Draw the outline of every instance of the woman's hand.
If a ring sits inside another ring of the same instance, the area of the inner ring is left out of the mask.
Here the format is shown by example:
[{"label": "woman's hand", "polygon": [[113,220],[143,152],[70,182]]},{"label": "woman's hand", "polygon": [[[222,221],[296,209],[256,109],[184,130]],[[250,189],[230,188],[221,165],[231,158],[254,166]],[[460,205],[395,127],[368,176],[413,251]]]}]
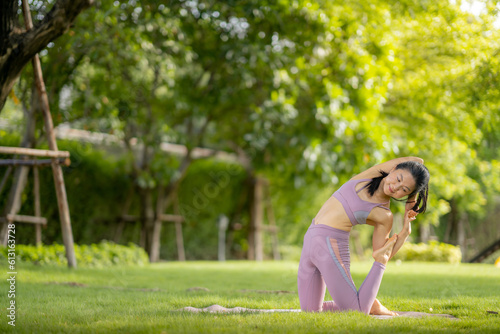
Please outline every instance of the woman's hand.
[{"label": "woman's hand", "polygon": [[412,210],[406,211],[404,221],[403,228],[407,230],[408,234],[411,234],[411,221],[415,220],[418,213]]}]

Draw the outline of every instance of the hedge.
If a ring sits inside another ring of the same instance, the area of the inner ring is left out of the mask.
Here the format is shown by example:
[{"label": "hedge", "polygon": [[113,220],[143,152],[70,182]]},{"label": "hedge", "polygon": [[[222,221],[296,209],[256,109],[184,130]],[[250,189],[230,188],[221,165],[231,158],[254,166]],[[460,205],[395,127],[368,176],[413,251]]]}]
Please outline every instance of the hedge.
[{"label": "hedge", "polygon": [[[75,255],[78,266],[87,267],[106,267],[116,265],[144,265],[150,263],[147,254],[142,248],[130,242],[127,246],[120,245],[107,241],[101,241],[100,243],[88,245],[75,245]],[[29,262],[40,265],[56,265],[67,266],[67,260],[65,254],[65,249],[63,245],[55,243],[56,244],[39,246],[27,245],[16,245],[15,249],[17,262]],[[0,261],[7,261],[8,247],[0,247]]]},{"label": "hedge", "polygon": [[414,244],[416,243],[405,243],[403,246],[394,257],[396,260],[407,261],[416,261],[437,262],[460,263],[462,258],[462,254],[459,246],[452,245],[435,241],[431,241],[427,244],[423,243]]}]

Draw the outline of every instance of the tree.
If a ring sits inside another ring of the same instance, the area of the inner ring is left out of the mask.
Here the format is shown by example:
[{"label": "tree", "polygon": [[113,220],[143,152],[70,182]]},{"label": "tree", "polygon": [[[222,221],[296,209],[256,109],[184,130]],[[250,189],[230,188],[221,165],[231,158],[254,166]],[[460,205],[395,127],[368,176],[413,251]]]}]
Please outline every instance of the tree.
[{"label": "tree", "polygon": [[[250,0],[208,1],[173,1],[166,4],[145,0],[99,2],[95,9],[79,16],[75,29],[49,46],[42,60],[53,84],[49,93],[56,111],[56,122],[65,121],[93,130],[114,133],[127,143],[134,137],[143,149],[128,166],[143,201],[142,216],[150,220],[161,186],[166,197],[174,187],[171,183],[189,163],[166,159],[158,150],[158,141],[165,140],[190,147],[199,146],[241,153],[252,160],[247,171],[250,177],[266,175],[278,189],[303,188],[305,194],[315,188],[334,187],[369,165],[400,155],[417,155],[423,157],[432,174],[430,212],[418,220],[436,224],[456,205],[459,209],[453,217],[474,217],[486,212],[485,200],[498,193],[498,126],[498,69],[499,31],[493,27],[494,10],[480,18],[460,10],[459,3],[402,0],[346,1],[305,0],[287,1]],[[288,212],[286,227],[303,222],[304,212],[294,215]],[[288,205],[309,211],[290,197]],[[240,188],[251,196],[250,183]],[[496,1],[486,1],[492,9]]]},{"label": "tree", "polygon": [[[99,7],[101,19],[95,21],[96,38],[113,42],[90,51],[68,84],[71,89],[72,110],[81,110],[82,122],[90,128],[113,132],[127,141],[133,137],[139,138],[144,150],[141,160],[133,163],[133,177],[142,190],[144,227],[151,221],[152,190],[164,181],[155,178],[156,171],[151,168],[157,142],[163,138],[191,147],[198,145],[230,151],[242,152],[253,160],[248,172],[253,176],[272,172],[276,170],[298,187],[310,182],[337,182],[350,176],[354,166],[359,167],[384,147],[380,139],[381,125],[374,130],[388,74],[389,44],[377,43],[391,28],[378,8],[356,3],[304,2],[293,3],[246,0],[225,2],[197,1],[175,2],[167,6],[148,1],[106,4]],[[370,19],[377,23],[373,29],[364,29]]]},{"label": "tree", "polygon": [[32,30],[28,31],[20,27],[18,18],[19,14],[19,0],[6,0],[1,2],[0,9],[0,110],[3,109],[7,97],[25,65],[30,61],[32,57],[46,47],[48,43],[65,33],[70,27],[80,12],[93,4],[93,0],[58,0],[40,22]]},{"label": "tree", "polygon": [[436,225],[441,221],[447,226],[444,241],[460,244],[465,257],[466,241],[466,229],[479,223],[491,207],[493,195],[499,193],[498,144],[499,126],[498,101],[498,56],[500,32],[493,24],[497,16],[496,1],[486,1],[488,11],[477,16],[461,10],[459,6],[450,2],[419,3],[398,1],[393,3],[393,13],[398,17],[394,22],[393,32],[397,41],[394,50],[396,74],[393,79],[382,115],[401,154],[422,156],[431,172],[431,202],[428,215],[418,223],[425,229],[430,223]]}]

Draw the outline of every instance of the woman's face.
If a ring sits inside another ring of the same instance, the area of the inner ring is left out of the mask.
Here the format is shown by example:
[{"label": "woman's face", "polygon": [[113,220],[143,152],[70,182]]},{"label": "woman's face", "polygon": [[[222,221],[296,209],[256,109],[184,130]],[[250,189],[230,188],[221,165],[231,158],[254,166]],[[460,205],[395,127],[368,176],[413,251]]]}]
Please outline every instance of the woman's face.
[{"label": "woman's face", "polygon": [[384,193],[389,196],[398,199],[402,198],[407,196],[414,191],[415,187],[415,181],[411,173],[405,169],[393,169],[388,175],[385,179],[384,188]]}]

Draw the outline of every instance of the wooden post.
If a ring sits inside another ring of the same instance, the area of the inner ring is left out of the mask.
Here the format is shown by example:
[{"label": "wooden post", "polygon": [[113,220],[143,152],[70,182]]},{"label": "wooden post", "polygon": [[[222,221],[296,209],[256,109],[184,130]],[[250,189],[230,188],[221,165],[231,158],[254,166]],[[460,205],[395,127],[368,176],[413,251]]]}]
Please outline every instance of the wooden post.
[{"label": "wooden post", "polygon": [[[69,268],[76,268],[77,264],[74,249],[74,245],[67,197],[63,175],[61,166],[54,157],[52,165],[52,169],[55,185],[61,224],[63,241],[65,248]],[[50,150],[53,151],[58,151],[57,143],[55,137],[52,119],[50,112],[48,99],[44,83],[39,57],[38,54],[33,57],[32,61],[36,85],[44,117],[45,129]],[[28,1],[22,0],[23,11],[27,32],[33,28]]]},{"label": "wooden post", "polygon": [[[39,174],[38,167],[34,165],[33,169],[34,179],[34,189],[35,213],[35,217],[41,217],[40,196],[39,178]],[[36,233],[36,245],[38,246],[42,245],[42,240],[41,227],[40,223],[35,225]]]},{"label": "wooden post", "polygon": [[47,219],[43,217],[39,217],[23,215],[13,214],[9,214],[4,218],[0,218],[2,221],[15,222],[27,223],[34,224],[39,224],[46,225],[47,223]]},{"label": "wooden post", "polygon": [[[21,196],[23,191],[26,184],[29,168],[25,166],[17,167],[14,174],[14,183],[10,191],[7,204],[4,212],[5,216],[14,215],[20,210],[21,202]],[[2,245],[6,246],[8,237],[8,224],[7,222],[1,225],[0,237],[1,239],[0,241]]]},{"label": "wooden post", "polygon": [[[185,261],[185,254],[183,241],[182,226],[180,221],[176,221],[175,223],[176,235],[176,241],[178,253],[178,260],[181,261]],[[174,211],[175,215],[179,216],[180,214],[179,204],[178,202],[178,198],[177,196],[174,202]]]},{"label": "wooden post", "polygon": [[255,215],[254,205],[255,199],[255,178],[253,175],[249,177],[249,185],[248,189],[249,193],[250,209],[250,217],[248,233],[247,242],[248,243],[247,258],[252,261],[255,260],[255,237],[256,233],[255,220],[256,222]]},{"label": "wooden post", "polygon": [[7,182],[8,178],[10,175],[12,171],[12,166],[8,166],[8,167],[0,184],[0,195],[2,192],[4,187]]},{"label": "wooden post", "polygon": [[[37,160],[37,159],[32,160],[16,159],[3,159],[5,160],[0,160],[0,166],[6,166],[4,165],[11,166],[48,166],[52,164],[52,160],[50,159]],[[57,160],[59,164],[66,165],[64,166],[69,166],[70,164],[70,159],[68,158],[58,158]]]},{"label": "wooden post", "polygon": [[[185,261],[185,254],[183,241],[182,228],[182,223],[184,222],[184,218],[179,214],[179,210],[177,202],[174,202],[174,212],[177,213],[173,215],[171,214],[159,214],[156,219],[161,223],[166,222],[175,223],[176,235],[176,241],[178,256],[179,261]],[[134,222],[140,220],[140,217],[136,216],[128,215],[124,215],[120,218],[125,222]],[[158,242],[158,247],[161,246]],[[159,253],[159,247],[158,249],[158,255]]]},{"label": "wooden post", "polygon": [[262,230],[261,226],[263,222],[263,183],[260,178],[256,177],[254,184],[254,195],[252,209],[253,213],[252,214],[254,239],[255,255],[255,261],[263,261],[263,253]]},{"label": "wooden post", "polygon": [[[10,147],[0,146],[0,154],[25,155],[38,157],[59,158],[69,158],[71,154],[67,151],[49,150],[36,149],[20,147]],[[50,118],[50,123],[52,131],[53,132],[52,120]],[[52,134],[55,142],[55,137],[53,133]],[[57,144],[56,147],[57,149]]]},{"label": "wooden post", "polygon": [[218,230],[218,261],[225,261],[226,259],[225,252],[226,254],[226,232],[228,227],[229,219],[224,215],[220,215],[217,222]]},{"label": "wooden post", "polygon": [[162,224],[161,217],[163,213],[164,209],[163,205],[165,201],[164,200],[164,187],[160,185],[158,191],[158,193],[155,218],[154,217],[152,236],[150,254],[150,262],[158,262],[160,257],[160,240]]}]

